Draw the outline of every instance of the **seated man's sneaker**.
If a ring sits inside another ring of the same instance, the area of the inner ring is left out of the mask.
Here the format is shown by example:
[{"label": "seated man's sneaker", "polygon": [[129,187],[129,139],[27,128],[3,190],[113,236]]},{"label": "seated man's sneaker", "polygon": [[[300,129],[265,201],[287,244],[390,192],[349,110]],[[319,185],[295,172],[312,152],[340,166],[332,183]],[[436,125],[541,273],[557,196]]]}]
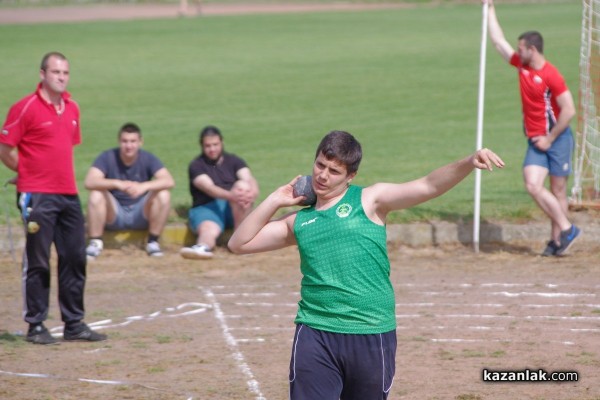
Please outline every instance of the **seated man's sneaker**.
[{"label": "seated man's sneaker", "polygon": [[190,259],[208,259],[213,258],[214,254],[208,246],[201,244],[199,245],[195,245],[191,247],[185,247],[181,249],[180,254],[183,258]]},{"label": "seated man's sneaker", "polygon": [[87,258],[92,260],[98,257],[101,253],[103,249],[103,241],[98,239],[91,239],[89,244],[86,249],[86,252]]},{"label": "seated man's sneaker", "polygon": [[66,341],[88,341],[92,342],[103,341],[107,339],[107,335],[98,333],[89,328],[84,322],[80,322],[75,324],[65,326],[63,334],[63,339]]},{"label": "seated man's sneaker", "polygon": [[162,257],[163,253],[158,242],[154,241],[152,242],[147,243],[146,247],[146,251],[149,256],[156,257]]},{"label": "seated man's sneaker", "polygon": [[55,344],[59,344],[57,339],[53,337],[44,325],[40,323],[41,324],[30,324],[30,326],[26,337],[26,341],[36,344],[47,345]]}]

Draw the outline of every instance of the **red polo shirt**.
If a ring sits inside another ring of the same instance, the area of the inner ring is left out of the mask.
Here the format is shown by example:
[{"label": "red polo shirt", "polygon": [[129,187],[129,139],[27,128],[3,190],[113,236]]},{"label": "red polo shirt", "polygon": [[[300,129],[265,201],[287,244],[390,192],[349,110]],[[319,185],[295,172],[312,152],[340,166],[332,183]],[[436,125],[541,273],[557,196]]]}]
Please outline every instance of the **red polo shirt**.
[{"label": "red polo shirt", "polygon": [[510,63],[518,69],[520,90],[521,95],[525,134],[529,138],[537,136],[547,135],[552,127],[555,125],[561,110],[557,103],[556,98],[563,93],[568,90],[565,80],[556,67],[546,61],[542,69],[538,70],[532,69],[531,67],[522,65],[518,54],[514,53],[510,61]]},{"label": "red polo shirt", "polygon": [[63,93],[64,107],[63,113],[59,114],[51,103],[46,102],[41,95],[41,84],[38,85],[37,91],[16,102],[10,109],[5,122],[0,133],[0,143],[13,147],[18,147],[18,172],[17,191],[22,192],[63,194],[69,195],[77,193],[77,189],[74,170],[73,147],[81,142],[80,119],[79,105],[71,99],[68,92]]}]

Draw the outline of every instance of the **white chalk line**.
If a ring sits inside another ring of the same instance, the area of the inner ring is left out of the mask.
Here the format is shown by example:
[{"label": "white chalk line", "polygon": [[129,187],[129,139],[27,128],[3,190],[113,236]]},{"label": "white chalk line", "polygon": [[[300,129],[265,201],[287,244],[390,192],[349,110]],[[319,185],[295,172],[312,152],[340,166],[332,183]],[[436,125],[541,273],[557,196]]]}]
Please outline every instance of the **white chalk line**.
[{"label": "white chalk line", "polygon": [[454,318],[477,319],[475,318],[484,319],[524,319],[528,320],[535,319],[558,320],[585,321],[590,321],[595,322],[600,321],[600,316],[567,316],[545,315],[534,316],[534,315],[519,316],[513,315],[478,314],[396,314],[396,319],[425,318]]},{"label": "white chalk line", "polygon": [[[153,312],[147,315],[134,316],[126,317],[124,322],[114,324],[111,319],[104,320],[88,323],[88,326],[94,330],[106,329],[126,326],[134,322],[141,321],[152,321],[161,318],[174,318],[192,315],[204,312],[212,306],[207,304],[194,302],[187,302],[174,307],[168,307],[160,311]],[[6,371],[0,371],[0,374],[13,376],[43,378],[61,380],[67,380],[91,383],[116,385],[137,386],[148,389],[170,393],[174,392],[134,382],[115,380],[103,380],[83,378],[75,378],[71,379],[49,374],[23,373],[18,373]],[[63,326],[59,326],[50,329],[53,337],[62,337]],[[108,350],[105,348],[100,348],[89,351],[85,351],[85,353],[93,353]],[[193,396],[181,394],[181,396],[188,396],[186,400],[192,400]],[[177,312],[188,308],[192,308],[190,311]]]},{"label": "white chalk line", "polygon": [[[562,287],[588,287],[592,289],[600,289],[600,284],[592,285],[591,286],[576,284],[567,284],[563,283],[559,284],[551,283],[522,283],[500,282],[491,282],[474,284],[466,282],[462,283],[458,282],[459,283],[443,283],[443,287],[451,287],[474,288],[480,287],[484,288],[489,287],[504,287],[508,288],[525,287],[542,287],[552,289],[556,289]],[[258,284],[237,284],[233,285],[214,285],[209,287],[218,294],[217,290],[220,290],[232,288],[245,288],[249,289],[264,288],[266,285]],[[439,283],[413,283],[397,282],[392,285],[395,287],[400,287],[419,288],[424,287],[439,286]],[[298,285],[290,284],[268,284],[269,288],[296,288]],[[250,292],[249,294],[256,293],[258,292]]]},{"label": "white chalk line", "polygon": [[[439,343],[486,343],[490,342],[503,343],[530,343],[526,341],[518,341],[499,339],[472,339],[450,338],[444,339],[431,339],[428,341]],[[550,341],[550,343],[560,344],[570,346],[575,345],[575,342],[567,341]]]},{"label": "white chalk line", "polygon": [[[600,317],[570,316],[542,315],[538,316],[530,315],[521,316],[515,315],[480,314],[439,314],[429,315],[408,313],[395,315],[398,320],[422,318],[478,319],[491,320],[495,319],[504,320],[563,320],[579,322],[593,322],[600,321]],[[418,293],[428,296],[443,296],[456,297],[468,295],[497,296],[510,298],[535,297],[553,299],[563,298],[596,297],[594,293],[545,292],[519,291],[467,292],[461,291],[423,291]],[[587,303],[583,304],[570,303],[548,304],[537,304],[471,303],[466,304],[447,302],[443,303],[429,302],[421,302],[419,303],[396,303],[396,307],[450,307],[491,308],[497,309],[516,306],[523,309],[530,308],[536,309],[551,308],[600,308],[600,304]],[[488,283],[476,285],[464,283],[449,286],[464,288],[517,288],[542,287],[554,290],[565,285],[551,284]],[[240,307],[260,307],[264,308],[283,307],[297,307],[297,303],[277,303],[260,301],[256,302],[249,301],[245,302],[236,301],[230,304]],[[250,293],[245,292],[240,295],[233,293],[224,293],[215,295],[231,298],[272,297],[285,295],[271,292]],[[498,342],[514,342],[510,340],[496,339],[441,339],[431,340],[440,342],[459,343],[463,341]],[[506,331],[505,327],[471,326],[465,329],[479,331]],[[575,333],[585,333],[596,332],[595,328],[578,328],[569,327],[562,329]],[[433,287],[429,284],[421,285],[408,283],[394,286],[418,287],[422,288]],[[224,317],[231,320],[247,318],[247,316],[238,314],[231,314]],[[567,345],[575,345],[573,341],[556,341],[555,343]],[[281,318],[281,314],[272,314],[263,316],[269,318]],[[432,329],[453,329],[446,327],[438,327]],[[287,318],[294,318],[294,315],[288,315]],[[417,329],[427,329],[425,326]],[[511,330],[518,329],[512,326]]]},{"label": "white chalk line", "polygon": [[[399,331],[413,331],[417,330],[421,331],[440,330],[461,330],[490,331],[505,331],[530,330],[530,327],[526,327],[512,326],[509,328],[501,326],[469,326],[457,325],[453,326],[449,325],[423,326],[405,326],[399,325],[396,329]],[[550,329],[546,328],[544,332],[559,332],[568,331],[578,333],[586,333],[595,332],[600,333],[600,328],[571,328],[567,327],[565,328],[554,328]]]},{"label": "white chalk line", "polygon": [[570,298],[577,297],[597,297],[596,293],[564,293],[566,292],[559,293],[555,292],[551,293],[547,292],[510,292],[506,291],[498,292],[474,292],[466,293],[468,292],[445,291],[422,291],[418,292],[413,292],[420,295],[429,296],[436,296],[459,297],[476,294],[482,296],[492,296],[515,297],[533,297],[556,298],[566,297]]},{"label": "white chalk line", "polygon": [[[563,303],[553,304],[524,304],[520,303],[516,304],[494,303],[446,303],[422,302],[420,303],[396,303],[396,307],[456,307],[491,308],[500,308],[510,306],[516,306],[520,308],[551,308],[555,307],[564,308],[574,308],[578,307],[595,308],[600,309],[600,304],[585,304],[571,303],[567,304]],[[279,306],[286,307],[297,307],[298,303],[279,303],[257,302],[236,302],[232,303],[237,306],[250,307],[275,307]]]},{"label": "white chalk line", "polygon": [[211,303],[213,309],[216,317],[221,327],[225,340],[232,352],[232,356],[237,363],[238,368],[240,369],[242,373],[247,379],[247,384],[250,391],[257,396],[255,400],[266,400],[260,390],[259,384],[247,363],[246,362],[242,353],[238,347],[238,343],[234,336],[231,334],[225,318],[220,306],[220,305],[211,289],[200,288]]},{"label": "white chalk line", "polygon": [[[28,373],[20,373],[0,370],[0,375],[4,375],[16,377],[38,378],[67,381],[82,382],[106,385],[111,385],[136,386],[147,389],[167,393],[176,393],[174,392],[165,390],[136,382],[115,380],[104,380],[81,378],[68,378],[57,375],[50,374]],[[193,396],[189,396],[188,394],[178,394],[186,397],[187,400],[193,400]]]},{"label": "white chalk line", "polygon": [[[152,321],[161,318],[177,318],[206,312],[211,306],[205,303],[189,302],[178,305],[175,307],[168,307],[160,311],[153,312],[147,315],[141,315],[126,317],[124,321],[119,323],[115,323],[110,319],[88,323],[88,326],[94,330],[100,330],[126,326],[134,322],[143,321]],[[62,332],[65,327],[61,325],[50,329],[49,330],[54,337],[62,337]],[[189,308],[193,308],[190,310],[181,312],[177,312]]]}]

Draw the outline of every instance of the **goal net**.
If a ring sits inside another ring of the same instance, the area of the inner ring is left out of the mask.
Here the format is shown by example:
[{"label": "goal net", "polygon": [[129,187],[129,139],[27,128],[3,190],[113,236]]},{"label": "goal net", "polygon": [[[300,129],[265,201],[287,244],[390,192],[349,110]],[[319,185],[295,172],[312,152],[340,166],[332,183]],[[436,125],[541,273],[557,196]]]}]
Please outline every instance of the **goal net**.
[{"label": "goal net", "polygon": [[580,60],[580,81],[578,111],[578,123],[576,137],[576,150],[574,160],[574,180],[570,202],[572,207],[593,208],[600,208],[600,134],[599,130],[600,120],[600,0],[583,0],[583,7]]}]

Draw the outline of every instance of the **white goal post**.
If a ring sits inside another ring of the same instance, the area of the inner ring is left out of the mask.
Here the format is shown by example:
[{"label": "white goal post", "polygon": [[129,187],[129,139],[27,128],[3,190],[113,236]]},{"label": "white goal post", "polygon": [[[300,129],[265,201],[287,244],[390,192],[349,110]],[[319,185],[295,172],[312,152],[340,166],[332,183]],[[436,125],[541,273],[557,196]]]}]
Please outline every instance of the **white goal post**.
[{"label": "white goal post", "polygon": [[580,61],[580,81],[578,111],[578,122],[576,136],[576,147],[574,161],[574,178],[570,201],[570,206],[577,208],[600,208],[600,104],[600,0],[583,0],[583,6]]}]

